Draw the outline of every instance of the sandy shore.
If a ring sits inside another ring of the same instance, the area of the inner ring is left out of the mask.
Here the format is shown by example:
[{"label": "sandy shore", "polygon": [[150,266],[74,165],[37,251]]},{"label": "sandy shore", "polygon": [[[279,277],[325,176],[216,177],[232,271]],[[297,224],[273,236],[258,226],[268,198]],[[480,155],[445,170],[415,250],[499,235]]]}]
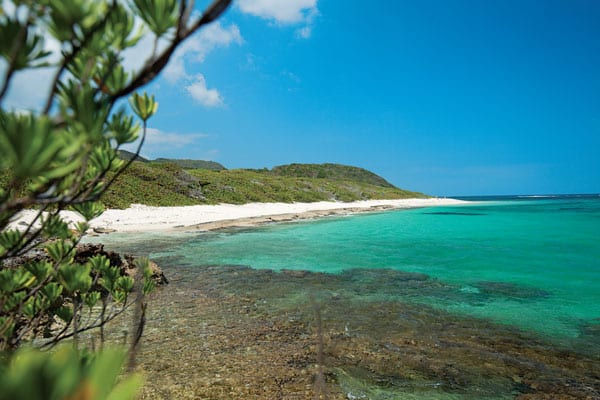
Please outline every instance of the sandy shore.
[{"label": "sandy shore", "polygon": [[[190,230],[211,230],[241,226],[253,226],[267,223],[299,220],[334,215],[340,215],[396,209],[401,209],[464,204],[465,202],[453,199],[431,198],[427,199],[371,200],[351,202],[277,203],[252,203],[241,205],[226,204],[173,207],[154,207],[136,204],[124,210],[110,209],[90,222],[91,227],[96,233],[119,232],[181,231]],[[34,218],[35,212],[26,210],[8,227],[13,228],[23,227]],[[83,220],[77,213],[67,211],[62,214],[65,220],[72,223]]]}]

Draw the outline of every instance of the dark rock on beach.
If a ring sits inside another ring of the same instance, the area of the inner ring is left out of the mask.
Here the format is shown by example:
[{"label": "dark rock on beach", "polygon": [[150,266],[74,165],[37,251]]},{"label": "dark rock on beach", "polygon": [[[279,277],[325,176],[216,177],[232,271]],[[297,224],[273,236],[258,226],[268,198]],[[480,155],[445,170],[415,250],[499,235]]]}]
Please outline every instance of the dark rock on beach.
[{"label": "dark rock on beach", "polygon": [[[135,257],[127,254],[123,256],[113,251],[106,251],[103,244],[95,244],[88,243],[76,245],[74,261],[78,263],[83,264],[90,258],[97,255],[103,255],[109,259],[111,266],[119,267],[122,275],[127,275],[134,278],[137,270],[135,263]],[[3,261],[2,268],[15,268],[26,263],[44,260],[50,261],[49,257],[43,249],[36,247],[25,254],[21,256],[11,257]],[[150,268],[152,272],[152,278],[155,284],[160,285],[169,283],[167,279],[159,266],[150,260]]]},{"label": "dark rock on beach", "polygon": [[[129,254],[125,254],[122,258],[120,254],[115,252],[105,250],[103,244],[98,244],[86,243],[77,246],[76,251],[75,262],[84,263],[90,258],[97,255],[103,255],[109,259],[111,266],[115,266],[120,267],[121,273],[135,278],[137,271],[136,262],[136,258]],[[168,280],[158,265],[154,261],[149,261],[149,267],[152,273],[151,277],[156,285],[168,284]]]}]

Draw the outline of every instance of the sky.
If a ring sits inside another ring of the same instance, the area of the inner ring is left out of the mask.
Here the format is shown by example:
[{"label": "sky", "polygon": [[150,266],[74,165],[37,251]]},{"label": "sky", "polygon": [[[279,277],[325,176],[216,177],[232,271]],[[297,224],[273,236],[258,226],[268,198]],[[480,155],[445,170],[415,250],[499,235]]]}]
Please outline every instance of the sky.
[{"label": "sky", "polygon": [[[495,1],[463,0],[375,1],[287,0],[234,0],[233,6],[218,20],[191,38],[178,50],[161,76],[145,88],[158,98],[159,111],[149,122],[148,140],[141,153],[148,158],[166,157],[215,160],[230,168],[266,168],[289,163],[339,163],[367,168],[400,187],[439,196],[513,194],[600,193],[600,2],[596,0],[511,0]],[[41,71],[34,76],[21,76],[11,88],[8,106],[29,109],[38,107],[48,71]],[[128,67],[135,68],[149,53],[153,42],[149,36],[125,56]],[[207,1],[196,1],[197,11],[208,5]]]}]

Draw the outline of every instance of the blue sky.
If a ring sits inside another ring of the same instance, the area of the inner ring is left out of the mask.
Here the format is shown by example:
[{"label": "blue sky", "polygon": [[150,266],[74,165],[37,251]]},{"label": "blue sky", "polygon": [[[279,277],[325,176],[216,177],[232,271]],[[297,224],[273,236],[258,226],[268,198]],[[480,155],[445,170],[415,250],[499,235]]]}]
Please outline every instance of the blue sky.
[{"label": "blue sky", "polygon": [[[149,157],[213,159],[230,168],[260,168],[295,162],[333,162],[363,167],[374,171],[400,187],[442,196],[488,194],[600,193],[600,2],[595,0],[493,1],[424,0],[408,1],[237,0],[224,17],[194,37],[177,54],[164,74],[146,89],[158,96],[159,113],[149,121],[150,135],[142,153]],[[132,66],[149,51],[150,41],[142,42],[129,57]],[[25,82],[19,94],[13,89],[13,106],[21,106],[29,99]],[[197,1],[199,9],[208,3]]]}]

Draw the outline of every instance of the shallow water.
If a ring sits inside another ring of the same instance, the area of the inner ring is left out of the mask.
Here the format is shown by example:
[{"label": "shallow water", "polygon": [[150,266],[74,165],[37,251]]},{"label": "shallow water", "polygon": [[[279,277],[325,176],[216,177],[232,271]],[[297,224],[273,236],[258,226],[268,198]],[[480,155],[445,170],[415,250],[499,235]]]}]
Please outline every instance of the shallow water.
[{"label": "shallow water", "polygon": [[[235,312],[219,309],[223,318],[242,332],[249,326],[238,325],[238,306],[250,320],[289,321],[290,314],[300,327],[281,340],[288,345],[307,342],[314,344],[314,318],[310,298],[323,305],[323,324],[326,329],[328,368],[340,396],[369,399],[414,398],[512,398],[572,390],[569,395],[581,398],[599,397],[600,320],[600,198],[555,198],[551,199],[507,199],[460,207],[429,208],[340,218],[213,233],[165,235],[153,234],[100,237],[113,249],[149,255],[177,280],[161,291],[155,305],[157,316],[150,333],[159,336],[188,298],[208,292],[228,303]],[[187,308],[180,320],[184,330],[204,319]],[[189,344],[193,336],[183,334],[174,341]],[[283,269],[307,272],[274,273]],[[314,348],[305,356],[314,361]],[[160,350],[150,347],[148,355]],[[249,309],[242,308],[246,298]]]}]

